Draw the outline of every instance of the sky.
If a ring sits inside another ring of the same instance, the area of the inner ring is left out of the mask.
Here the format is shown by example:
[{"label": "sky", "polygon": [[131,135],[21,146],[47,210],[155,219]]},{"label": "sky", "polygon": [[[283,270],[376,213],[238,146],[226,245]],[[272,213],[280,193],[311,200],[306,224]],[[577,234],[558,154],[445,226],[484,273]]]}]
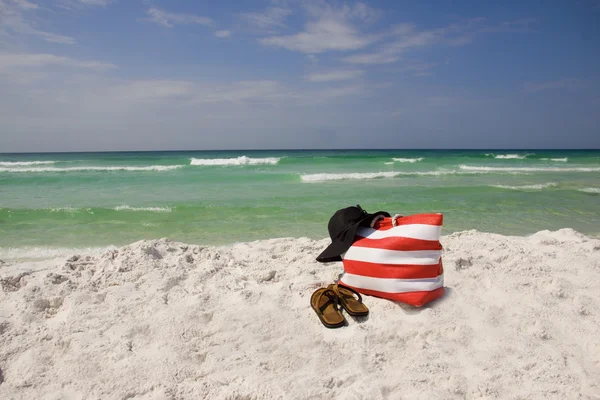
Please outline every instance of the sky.
[{"label": "sky", "polygon": [[0,152],[241,149],[466,148],[600,148],[600,0],[417,1],[376,0],[365,2],[322,0],[185,1],[177,0],[0,0]]}]

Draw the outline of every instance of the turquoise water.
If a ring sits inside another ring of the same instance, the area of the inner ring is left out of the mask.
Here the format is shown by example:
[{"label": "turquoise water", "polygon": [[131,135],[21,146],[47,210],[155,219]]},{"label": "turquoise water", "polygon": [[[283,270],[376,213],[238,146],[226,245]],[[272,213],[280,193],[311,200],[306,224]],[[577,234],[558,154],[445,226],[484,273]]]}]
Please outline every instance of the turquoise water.
[{"label": "turquoise water", "polygon": [[544,229],[572,228],[587,234],[600,235],[600,151],[523,151],[507,150],[449,151],[357,150],[353,151],[233,151],[34,154],[0,154],[0,248],[43,247],[77,247],[121,245],[137,240],[165,237],[186,242],[205,244],[222,244],[283,236],[320,238],[327,237],[327,222],[332,213],[345,206],[359,204],[369,211],[385,210],[394,213],[442,212],[445,216],[444,234],[470,229],[516,235],[525,235]]}]

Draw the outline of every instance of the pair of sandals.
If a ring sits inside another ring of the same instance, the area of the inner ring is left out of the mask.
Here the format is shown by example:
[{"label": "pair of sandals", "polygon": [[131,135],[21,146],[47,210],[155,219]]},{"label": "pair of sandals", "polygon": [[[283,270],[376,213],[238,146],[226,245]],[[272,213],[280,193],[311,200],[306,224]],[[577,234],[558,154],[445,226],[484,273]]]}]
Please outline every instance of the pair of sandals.
[{"label": "pair of sandals", "polygon": [[362,303],[362,298],[360,294],[354,290],[348,287],[336,284],[332,284],[325,288],[321,288],[315,291],[311,297],[311,306],[316,313],[323,325],[329,328],[338,328],[345,325],[346,321],[340,310],[340,306],[350,315],[354,317],[362,317],[368,315],[369,311],[367,307]]}]

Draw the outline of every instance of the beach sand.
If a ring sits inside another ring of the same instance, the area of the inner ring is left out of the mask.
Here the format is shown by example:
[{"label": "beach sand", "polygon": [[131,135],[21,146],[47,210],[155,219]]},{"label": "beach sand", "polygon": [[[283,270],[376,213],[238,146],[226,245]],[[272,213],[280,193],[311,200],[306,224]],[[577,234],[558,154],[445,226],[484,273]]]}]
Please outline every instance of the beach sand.
[{"label": "beach sand", "polygon": [[566,228],[555,232],[543,231],[529,237],[513,237],[470,231],[443,236],[446,296],[418,309],[365,295],[364,299],[371,315],[359,321],[346,316],[349,324],[341,329],[325,329],[308,303],[313,290],[333,282],[343,270],[341,263],[318,264],[314,259],[330,240],[276,239],[213,248],[162,240],[138,242],[100,255],[81,255],[44,261],[0,263],[0,399],[360,399],[600,399],[600,242]]}]

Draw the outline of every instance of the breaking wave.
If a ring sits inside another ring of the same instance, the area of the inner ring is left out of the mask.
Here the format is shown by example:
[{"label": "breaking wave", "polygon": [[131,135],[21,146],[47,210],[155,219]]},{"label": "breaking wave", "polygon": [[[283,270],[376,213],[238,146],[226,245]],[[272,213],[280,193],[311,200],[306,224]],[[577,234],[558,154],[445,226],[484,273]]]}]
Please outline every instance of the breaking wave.
[{"label": "breaking wave", "polygon": [[183,167],[183,165],[154,165],[152,166],[97,166],[91,166],[69,167],[62,168],[56,167],[42,167],[20,168],[0,168],[0,172],[20,173],[35,172],[33,173],[54,172],[64,172],[87,171],[171,171]]},{"label": "breaking wave", "polygon": [[553,187],[556,187],[558,184],[554,182],[550,182],[550,183],[541,184],[525,185],[519,186],[497,185],[489,185],[492,187],[504,189],[515,190],[540,190]]},{"label": "breaking wave", "polygon": [[486,156],[490,156],[495,158],[496,159],[525,159],[529,154],[522,155],[520,154],[511,154],[495,155],[491,153],[487,153]]},{"label": "breaking wave", "polygon": [[59,208],[54,208],[44,209],[42,210],[47,210],[51,212],[59,212],[74,213],[85,212],[93,214],[91,208],[83,208],[63,207],[57,207]]},{"label": "breaking wave", "polygon": [[415,163],[421,161],[425,159],[422,157],[418,157],[420,158],[393,158],[393,161],[397,162],[406,163]]},{"label": "breaking wave", "polygon": [[404,172],[382,172],[360,173],[322,173],[301,175],[300,177],[303,182],[318,182],[338,180],[363,180],[387,178],[393,178],[401,176],[434,176],[463,174],[473,174],[469,172],[462,172],[454,170],[439,170],[437,171],[426,171]]},{"label": "breaking wave", "polygon": [[132,207],[128,205],[121,205],[123,206],[118,206],[113,209],[113,210],[118,211],[126,211],[141,212],[139,211],[148,212],[170,212],[173,210],[169,207]]},{"label": "breaking wave", "polygon": [[379,172],[375,173],[347,173],[335,174],[325,173],[311,174],[301,175],[301,180],[304,182],[319,182],[335,180],[362,180],[369,179],[388,178],[392,178],[399,175],[397,172]]},{"label": "breaking wave", "polygon": [[600,188],[583,188],[578,190],[585,193],[596,194],[600,194]]},{"label": "breaking wave", "polygon": [[[494,173],[499,174],[524,175],[537,172],[600,172],[600,167],[579,167],[575,168],[547,167],[498,167],[476,166],[460,165],[458,170],[410,171],[405,171],[401,172],[395,171],[358,173],[326,173],[306,174],[300,175],[301,182],[318,182],[340,180],[362,180],[388,178],[393,178],[403,176],[432,176],[455,175],[490,174]],[[523,189],[541,189],[556,186],[556,183],[552,183],[536,185],[512,186],[495,185],[495,187],[518,190]]]},{"label": "breaking wave", "polygon": [[566,157],[562,158],[541,158],[540,160],[548,161],[561,162],[567,162],[568,160],[568,158]]},{"label": "breaking wave", "polygon": [[30,161],[24,162],[26,161],[14,161],[16,162],[8,161],[2,161],[4,162],[0,162],[0,166],[5,167],[27,166],[36,165],[47,165],[56,163],[56,161]]},{"label": "breaking wave", "polygon": [[252,158],[245,156],[242,156],[234,158],[208,159],[204,159],[190,158],[190,165],[199,166],[216,166],[239,165],[275,165],[279,162],[281,158],[276,157],[262,158]]},{"label": "breaking wave", "polygon": [[575,168],[551,167],[496,167],[476,166],[460,165],[459,168],[464,171],[483,172],[496,172],[503,173],[526,172],[524,173],[533,172],[600,172],[600,167],[579,167]]}]

